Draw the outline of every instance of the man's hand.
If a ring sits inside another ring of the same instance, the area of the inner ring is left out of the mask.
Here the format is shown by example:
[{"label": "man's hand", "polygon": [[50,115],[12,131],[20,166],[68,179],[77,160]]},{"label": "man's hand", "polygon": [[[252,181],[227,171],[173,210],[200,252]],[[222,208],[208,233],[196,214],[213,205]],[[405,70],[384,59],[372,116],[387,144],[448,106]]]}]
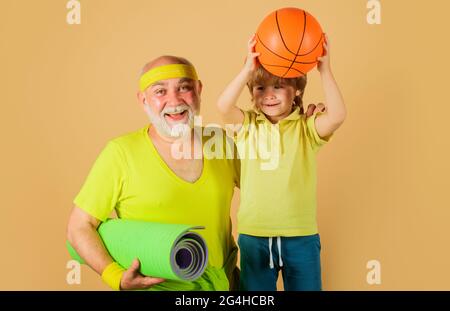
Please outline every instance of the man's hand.
[{"label": "man's hand", "polygon": [[144,289],[152,287],[154,285],[161,283],[165,281],[165,279],[159,278],[148,277],[141,274],[139,270],[140,268],[140,263],[138,259],[135,259],[132,263],[128,270],[124,272],[120,284],[120,289],[123,290]]},{"label": "man's hand", "polygon": [[[324,104],[322,103],[318,103],[317,105],[313,104],[309,104],[307,108],[306,115],[307,119],[308,118],[313,115],[313,114],[317,112],[321,112],[321,113],[325,112],[326,108]],[[304,114],[303,107],[301,109],[301,114]]]}]

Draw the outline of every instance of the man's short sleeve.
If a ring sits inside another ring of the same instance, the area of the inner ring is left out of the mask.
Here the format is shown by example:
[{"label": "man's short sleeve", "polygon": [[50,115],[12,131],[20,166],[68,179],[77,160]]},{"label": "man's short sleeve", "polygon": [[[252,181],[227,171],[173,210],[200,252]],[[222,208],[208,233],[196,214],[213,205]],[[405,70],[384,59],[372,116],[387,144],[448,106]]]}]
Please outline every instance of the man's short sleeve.
[{"label": "man's short sleeve", "polygon": [[124,158],[119,145],[111,141],[106,146],[99,155],[89,173],[87,178],[80,191],[74,200],[75,205],[82,209],[92,216],[104,222],[114,209],[120,197],[126,177],[125,163]]},{"label": "man's short sleeve", "polygon": [[326,143],[330,141],[332,137],[332,133],[330,136],[322,138],[317,132],[315,125],[315,118],[321,114],[320,112],[316,112],[311,116],[307,118],[304,114],[303,117],[306,118],[306,134],[311,143],[312,147],[314,151],[318,151],[318,149]]},{"label": "man's short sleeve", "polygon": [[233,138],[227,135],[226,131],[223,131],[224,140],[224,144],[225,148],[224,152],[226,155],[227,161],[229,161],[233,175],[233,180],[236,187],[240,188],[240,172],[241,168],[240,165],[241,165],[239,157],[237,153],[237,148],[235,144],[235,142]]}]

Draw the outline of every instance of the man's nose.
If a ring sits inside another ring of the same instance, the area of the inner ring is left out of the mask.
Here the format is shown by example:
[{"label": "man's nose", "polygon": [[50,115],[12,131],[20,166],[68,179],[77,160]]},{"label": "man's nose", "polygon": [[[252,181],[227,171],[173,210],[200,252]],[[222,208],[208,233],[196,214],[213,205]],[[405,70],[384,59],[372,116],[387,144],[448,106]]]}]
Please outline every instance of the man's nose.
[{"label": "man's nose", "polygon": [[180,104],[183,103],[183,100],[180,93],[177,91],[172,91],[168,93],[167,102],[167,104],[175,106]]}]

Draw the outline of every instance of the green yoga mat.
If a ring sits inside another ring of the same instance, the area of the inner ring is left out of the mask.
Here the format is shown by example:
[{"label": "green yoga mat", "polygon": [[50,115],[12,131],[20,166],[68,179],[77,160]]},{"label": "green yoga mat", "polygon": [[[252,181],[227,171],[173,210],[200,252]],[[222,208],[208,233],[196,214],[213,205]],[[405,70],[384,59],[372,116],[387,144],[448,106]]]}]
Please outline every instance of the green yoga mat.
[{"label": "green yoga mat", "polygon": [[[128,268],[134,259],[138,258],[141,264],[140,271],[143,275],[175,280],[193,281],[202,275],[207,265],[208,257],[208,251],[204,239],[197,233],[189,230],[205,228],[179,224],[165,224],[131,220],[113,219],[101,224],[98,229],[99,234],[112,258],[124,268]],[[66,246],[72,258],[82,264],[84,262],[67,240]]]}]

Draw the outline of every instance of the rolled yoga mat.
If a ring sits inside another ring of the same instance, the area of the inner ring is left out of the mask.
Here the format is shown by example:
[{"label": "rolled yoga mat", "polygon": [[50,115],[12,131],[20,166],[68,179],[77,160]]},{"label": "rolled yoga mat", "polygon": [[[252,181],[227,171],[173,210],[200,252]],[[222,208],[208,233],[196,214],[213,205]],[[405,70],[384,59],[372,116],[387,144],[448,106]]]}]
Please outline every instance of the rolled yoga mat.
[{"label": "rolled yoga mat", "polygon": [[[138,258],[141,264],[140,271],[143,275],[175,280],[193,281],[202,275],[207,265],[208,257],[208,251],[205,241],[198,233],[189,231],[195,229],[204,229],[204,227],[196,227],[180,224],[165,224],[131,220],[117,219],[111,219],[101,224],[98,229],[99,234],[106,248],[114,260],[127,269],[134,259]],[[67,240],[66,246],[72,258],[82,264],[84,262]]]}]

